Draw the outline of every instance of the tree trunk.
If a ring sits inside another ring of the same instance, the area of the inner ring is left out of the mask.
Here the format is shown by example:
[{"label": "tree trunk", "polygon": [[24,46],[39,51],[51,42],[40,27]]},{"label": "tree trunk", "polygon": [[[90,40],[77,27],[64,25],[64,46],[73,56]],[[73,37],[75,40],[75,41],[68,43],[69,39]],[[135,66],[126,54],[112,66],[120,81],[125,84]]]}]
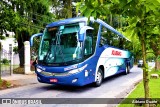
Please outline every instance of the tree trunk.
[{"label": "tree trunk", "polygon": [[19,65],[20,67],[24,67],[24,43],[23,45],[24,40],[23,40],[21,32],[19,33],[18,34],[18,41],[17,39],[18,44],[18,48],[19,58],[20,64]]},{"label": "tree trunk", "polygon": [[24,31],[22,31],[17,34],[18,36],[18,41],[17,39],[18,43],[18,48],[19,58],[20,64],[19,65],[20,67],[24,67],[24,41],[28,41],[29,40],[29,36],[28,32]]},{"label": "tree trunk", "polygon": [[[146,49],[145,36],[146,36],[144,32],[142,35],[141,43],[142,47],[143,63],[144,64],[143,71],[143,81],[144,87],[145,97],[146,99],[149,98],[149,80],[147,67],[146,60]],[[145,104],[145,107],[149,107],[149,104]]]},{"label": "tree trunk", "polygon": [[109,20],[110,18],[109,22],[112,27],[113,25],[113,21],[112,14],[110,14]]},{"label": "tree trunk", "polygon": [[158,70],[158,54],[155,54],[156,58],[155,59],[155,70]]}]

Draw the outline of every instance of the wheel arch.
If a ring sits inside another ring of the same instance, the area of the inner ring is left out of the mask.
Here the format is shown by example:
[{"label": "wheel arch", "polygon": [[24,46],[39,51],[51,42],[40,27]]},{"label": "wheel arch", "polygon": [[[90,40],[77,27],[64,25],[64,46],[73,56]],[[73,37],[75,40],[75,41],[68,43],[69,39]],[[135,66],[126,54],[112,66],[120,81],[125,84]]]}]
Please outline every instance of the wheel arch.
[{"label": "wheel arch", "polygon": [[132,66],[130,64],[130,60],[128,59],[127,58],[126,65],[127,66]]},{"label": "wheel arch", "polygon": [[[104,78],[104,66],[102,65],[100,65],[95,73],[95,79],[94,86],[98,87],[101,86],[102,83]],[[101,74],[101,79],[99,78],[100,76],[100,72]],[[99,72],[99,73],[98,74],[98,72]]]}]

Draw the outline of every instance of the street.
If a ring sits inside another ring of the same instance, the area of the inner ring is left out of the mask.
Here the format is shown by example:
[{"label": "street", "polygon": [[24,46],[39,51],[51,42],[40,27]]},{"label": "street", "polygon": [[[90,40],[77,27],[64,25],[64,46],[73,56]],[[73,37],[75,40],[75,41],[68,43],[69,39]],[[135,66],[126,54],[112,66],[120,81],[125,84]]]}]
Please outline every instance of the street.
[{"label": "street", "polygon": [[[107,78],[104,81],[100,87],[94,87],[91,85],[89,85],[81,87],[77,87],[61,86],[57,86],[49,84],[37,83],[10,89],[0,91],[0,98],[124,98],[131,91],[140,80],[142,80],[142,69],[135,66],[131,69],[131,70],[130,74],[126,75],[123,75],[123,74]],[[104,104],[98,104],[100,105],[95,104],[93,105],[92,103],[88,105],[84,104],[83,105],[79,104],[75,105],[76,104],[50,104],[46,105],[46,104],[40,106],[44,106],[59,107],[59,106],[66,107],[77,107],[96,106],[101,107],[99,106],[106,107],[113,107],[117,105],[113,104],[108,104],[110,105]],[[36,107],[41,105],[18,105],[19,106]],[[4,107],[11,106],[15,106],[17,107],[17,105],[2,105],[1,107],[4,106]]]}]

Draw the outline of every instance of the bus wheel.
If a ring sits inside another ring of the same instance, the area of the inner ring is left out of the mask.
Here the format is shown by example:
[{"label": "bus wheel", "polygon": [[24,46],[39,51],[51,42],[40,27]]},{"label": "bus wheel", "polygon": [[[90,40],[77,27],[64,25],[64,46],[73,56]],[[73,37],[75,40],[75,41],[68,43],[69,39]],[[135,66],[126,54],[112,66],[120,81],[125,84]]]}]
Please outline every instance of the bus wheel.
[{"label": "bus wheel", "polygon": [[95,84],[96,87],[99,87],[102,83],[103,77],[103,73],[101,69],[99,67],[97,74]]},{"label": "bus wheel", "polygon": [[130,73],[130,66],[128,64],[126,67],[125,73],[126,75]]}]

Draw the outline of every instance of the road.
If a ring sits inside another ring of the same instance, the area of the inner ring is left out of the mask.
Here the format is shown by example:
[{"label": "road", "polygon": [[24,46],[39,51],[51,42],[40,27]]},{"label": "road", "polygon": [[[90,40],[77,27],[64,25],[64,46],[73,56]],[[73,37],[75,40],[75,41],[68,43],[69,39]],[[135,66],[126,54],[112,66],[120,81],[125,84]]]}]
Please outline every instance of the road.
[{"label": "road", "polygon": [[[124,98],[130,91],[134,89],[135,85],[141,80],[142,80],[142,70],[141,68],[133,67],[131,70],[130,74],[126,75],[119,75],[105,79],[103,83],[100,87],[93,87],[92,85],[88,85],[83,87],[77,87],[57,86],[48,84],[38,83],[11,89],[5,90],[0,91],[0,98]],[[117,105],[113,104],[94,104],[94,106],[91,102],[91,104],[76,104],[78,105],[72,104],[46,104],[40,106],[59,107],[92,107],[113,107]],[[12,107],[24,106],[27,107],[37,107],[41,105],[10,105]],[[0,105],[1,106],[8,107],[9,105]]]}]

